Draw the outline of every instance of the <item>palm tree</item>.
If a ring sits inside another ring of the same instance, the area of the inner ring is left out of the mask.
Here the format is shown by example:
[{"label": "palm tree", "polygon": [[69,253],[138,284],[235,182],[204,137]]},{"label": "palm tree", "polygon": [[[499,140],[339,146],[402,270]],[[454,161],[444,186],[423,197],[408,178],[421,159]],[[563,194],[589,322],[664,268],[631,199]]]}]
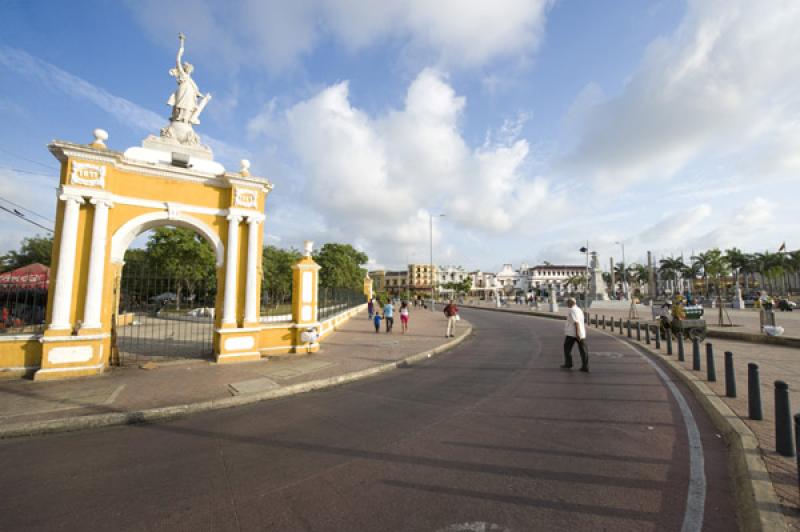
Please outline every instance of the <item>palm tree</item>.
[{"label": "palm tree", "polygon": [[716,291],[718,296],[721,296],[720,283],[723,276],[728,275],[730,271],[727,259],[717,247],[706,252],[706,265],[704,269],[704,274],[711,277],[715,281]]},{"label": "palm tree", "polygon": [[633,263],[626,269],[629,273],[629,278],[637,285],[637,290],[641,293],[641,289],[644,284],[647,283],[649,275],[649,270],[646,266],[637,263]]},{"label": "palm tree", "polygon": [[694,291],[694,285],[696,280],[702,273],[702,267],[698,263],[694,262],[684,266],[682,273],[682,277],[690,283],[689,289],[690,293]]},{"label": "palm tree", "polygon": [[677,283],[682,277],[683,272],[686,267],[681,258],[677,257],[669,257],[660,260],[659,265],[659,272],[662,279],[673,281],[675,287]]},{"label": "palm tree", "polygon": [[[735,286],[739,287],[739,275],[746,267],[748,259],[747,260],[747,255],[737,248],[734,247],[725,251],[725,258],[728,264],[729,264],[735,275]],[[746,282],[746,276],[745,278],[745,284]]]},{"label": "palm tree", "polygon": [[709,289],[708,283],[707,268],[709,259],[708,252],[696,254],[690,257],[692,261],[691,265],[692,269],[698,273],[700,273],[704,282],[705,294],[704,294],[707,298]]}]

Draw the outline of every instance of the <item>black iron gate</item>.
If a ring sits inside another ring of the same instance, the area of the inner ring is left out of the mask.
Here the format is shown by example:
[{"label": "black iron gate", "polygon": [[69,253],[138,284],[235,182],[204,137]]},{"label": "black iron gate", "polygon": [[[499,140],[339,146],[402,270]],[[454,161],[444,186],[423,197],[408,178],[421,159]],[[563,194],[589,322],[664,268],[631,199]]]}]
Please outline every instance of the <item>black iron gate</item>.
[{"label": "black iron gate", "polygon": [[119,299],[114,334],[116,348],[111,359],[118,358],[118,364],[136,364],[149,361],[163,361],[177,359],[210,358],[213,353],[213,338],[216,289],[216,282],[210,281],[155,277],[146,275],[130,275],[123,271],[122,277],[117,280]]}]

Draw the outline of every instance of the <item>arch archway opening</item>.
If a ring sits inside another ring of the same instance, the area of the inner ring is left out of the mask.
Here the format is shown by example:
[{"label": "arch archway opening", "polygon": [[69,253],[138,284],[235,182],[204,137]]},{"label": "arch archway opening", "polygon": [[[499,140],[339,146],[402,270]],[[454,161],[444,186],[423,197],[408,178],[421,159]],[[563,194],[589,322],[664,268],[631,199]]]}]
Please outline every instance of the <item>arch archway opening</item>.
[{"label": "arch archway opening", "polygon": [[[116,302],[114,323],[117,360],[111,362],[123,365],[135,365],[151,362],[163,362],[178,359],[207,359],[212,357],[217,296],[218,256],[217,242],[195,226],[186,222],[175,223],[171,220],[152,219],[142,223],[134,224],[114,236],[116,240],[112,245],[112,259],[118,266],[114,282]],[[121,244],[126,244],[121,259],[113,253],[120,254]]]}]

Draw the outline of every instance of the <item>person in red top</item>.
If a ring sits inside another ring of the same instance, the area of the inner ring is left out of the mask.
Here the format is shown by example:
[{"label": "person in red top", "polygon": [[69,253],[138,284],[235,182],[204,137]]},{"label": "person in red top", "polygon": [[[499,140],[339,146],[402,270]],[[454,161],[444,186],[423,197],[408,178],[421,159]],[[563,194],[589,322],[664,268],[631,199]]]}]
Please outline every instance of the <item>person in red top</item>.
[{"label": "person in red top", "polygon": [[454,337],[455,328],[455,324],[458,319],[458,315],[459,309],[454,303],[452,299],[451,299],[444,309],[444,314],[447,319],[447,326],[446,333],[445,337]]}]

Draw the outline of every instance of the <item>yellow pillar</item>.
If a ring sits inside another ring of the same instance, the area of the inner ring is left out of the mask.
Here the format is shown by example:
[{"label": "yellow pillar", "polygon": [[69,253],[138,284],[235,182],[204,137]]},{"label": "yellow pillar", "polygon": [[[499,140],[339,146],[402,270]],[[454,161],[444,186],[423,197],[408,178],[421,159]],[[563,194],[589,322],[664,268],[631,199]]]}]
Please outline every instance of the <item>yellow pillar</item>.
[{"label": "yellow pillar", "polygon": [[320,266],[312,259],[311,252],[313,244],[311,241],[305,241],[305,254],[293,267],[292,315],[295,329],[295,344],[297,352],[314,352],[319,349],[318,294],[318,280]]},{"label": "yellow pillar", "polygon": [[364,281],[364,285],[363,290],[367,301],[371,300],[373,296],[373,285],[372,280],[368,273],[366,273]]}]

